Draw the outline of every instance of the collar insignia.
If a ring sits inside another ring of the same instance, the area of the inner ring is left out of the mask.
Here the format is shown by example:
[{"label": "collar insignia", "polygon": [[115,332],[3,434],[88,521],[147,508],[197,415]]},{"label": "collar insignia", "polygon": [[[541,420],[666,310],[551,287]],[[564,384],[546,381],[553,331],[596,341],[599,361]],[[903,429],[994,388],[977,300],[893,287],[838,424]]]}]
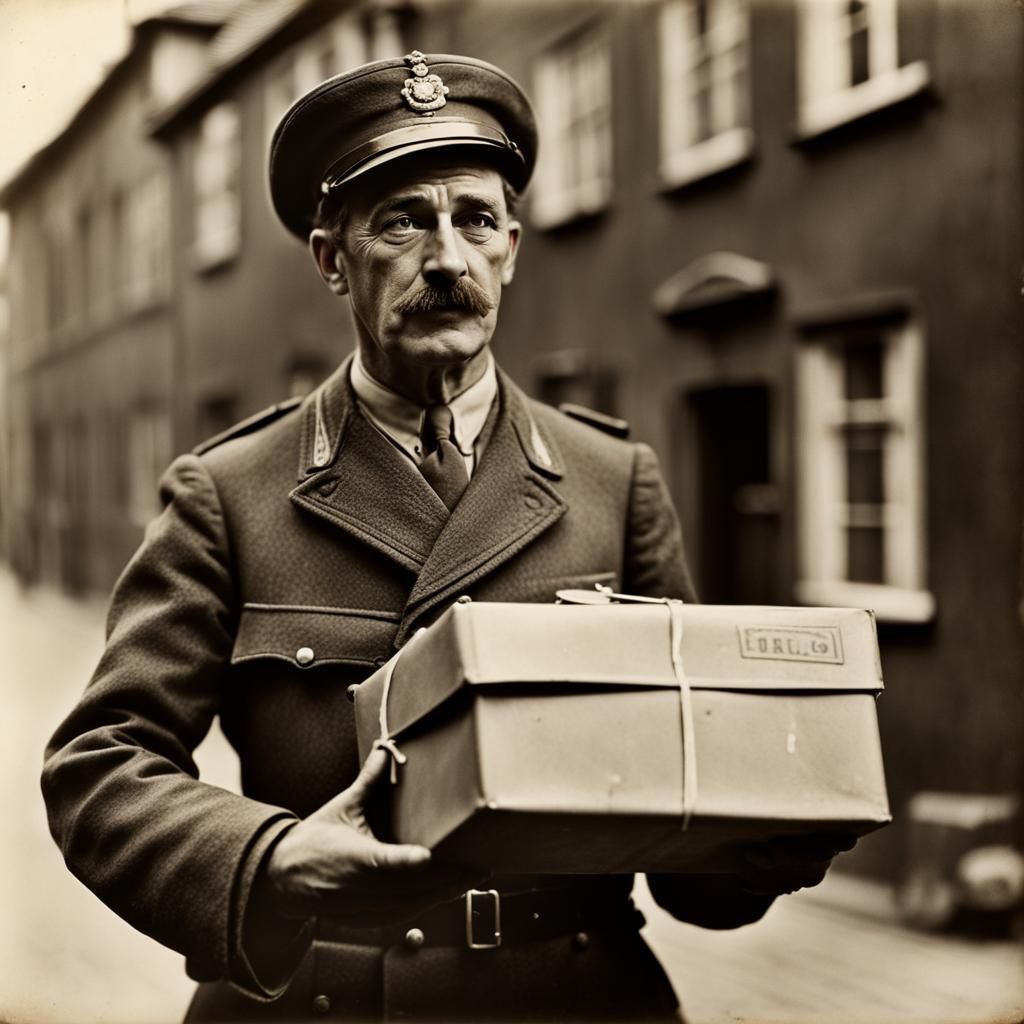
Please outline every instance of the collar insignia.
[{"label": "collar insignia", "polygon": [[406,80],[402,89],[402,97],[410,108],[417,113],[430,113],[444,107],[449,89],[438,75],[429,73],[425,55],[419,51],[414,50],[403,58],[409,66],[413,77]]}]

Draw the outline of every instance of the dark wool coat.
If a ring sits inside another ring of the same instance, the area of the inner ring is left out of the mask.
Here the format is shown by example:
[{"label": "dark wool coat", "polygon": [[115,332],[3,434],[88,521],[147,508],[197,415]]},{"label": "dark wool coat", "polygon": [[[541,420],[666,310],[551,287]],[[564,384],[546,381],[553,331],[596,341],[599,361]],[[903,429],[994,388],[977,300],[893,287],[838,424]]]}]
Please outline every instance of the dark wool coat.
[{"label": "dark wool coat", "polygon": [[[671,1016],[675,1001],[667,980],[636,932],[595,936],[585,948],[565,937],[480,952],[457,948],[389,949],[315,942],[282,927],[281,962],[302,963],[287,990],[256,975],[242,947],[241,925],[256,868],[276,837],[350,784],[359,769],[348,685],[360,681],[462,593],[480,600],[549,602],[558,588],[607,583],[635,594],[692,596],[678,526],[651,449],[613,438],[528,399],[502,374],[485,452],[461,501],[451,517],[413,465],[359,413],[350,390],[347,363],[305,401],[174,462],[161,483],[165,506],[117,585],[110,610],[107,649],[83,698],[51,740],[43,781],[52,831],[72,871],[116,912],[142,931],[186,956],[189,975],[203,982],[192,1009],[192,1019],[295,1020],[312,1013],[355,1019],[374,1017],[569,1019],[574,1016]],[[244,797],[200,782],[191,754],[217,715],[240,758]],[[596,902],[627,901],[631,878],[575,879]],[[315,652],[311,665],[300,665],[295,653],[304,646]]]}]

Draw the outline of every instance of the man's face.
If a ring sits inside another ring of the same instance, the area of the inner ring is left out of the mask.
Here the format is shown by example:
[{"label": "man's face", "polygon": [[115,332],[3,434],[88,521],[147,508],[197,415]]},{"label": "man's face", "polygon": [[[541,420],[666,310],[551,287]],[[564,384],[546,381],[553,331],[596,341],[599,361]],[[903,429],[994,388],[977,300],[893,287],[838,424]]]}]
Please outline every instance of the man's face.
[{"label": "man's face", "polygon": [[412,372],[465,364],[484,351],[494,333],[502,287],[511,281],[520,226],[509,218],[501,177],[494,169],[427,153],[372,171],[346,188],[343,226],[333,245],[312,243],[323,274],[333,263],[338,291],[349,293],[361,349],[370,370],[383,379],[402,373],[403,367]]}]

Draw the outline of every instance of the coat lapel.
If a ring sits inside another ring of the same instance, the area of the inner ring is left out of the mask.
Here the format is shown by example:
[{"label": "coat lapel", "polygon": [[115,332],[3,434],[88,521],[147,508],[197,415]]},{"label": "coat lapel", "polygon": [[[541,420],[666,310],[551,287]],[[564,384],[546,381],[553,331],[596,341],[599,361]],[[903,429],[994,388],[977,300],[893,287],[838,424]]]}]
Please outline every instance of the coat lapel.
[{"label": "coat lapel", "polygon": [[304,407],[298,485],[288,495],[293,502],[362,541],[416,574],[424,567],[449,517],[447,509],[413,464],[359,413],[349,383],[349,359],[308,399]]},{"label": "coat lapel", "polygon": [[349,382],[349,359],[303,403],[298,485],[289,494],[290,501],[378,551],[416,575],[395,643],[398,647],[436,605],[450,599],[512,558],[561,518],[567,506],[552,484],[563,476],[562,462],[552,439],[540,430],[521,391],[499,370],[498,415],[480,463],[454,512],[450,514],[416,467],[359,413]]},{"label": "coat lapel", "polygon": [[399,646],[429,610],[494,571],[547,530],[565,513],[567,506],[551,483],[564,475],[560,459],[552,440],[541,433],[530,413],[525,395],[499,370],[499,400],[501,404],[495,426],[479,465],[458,505],[440,531],[413,587],[396,641]]}]

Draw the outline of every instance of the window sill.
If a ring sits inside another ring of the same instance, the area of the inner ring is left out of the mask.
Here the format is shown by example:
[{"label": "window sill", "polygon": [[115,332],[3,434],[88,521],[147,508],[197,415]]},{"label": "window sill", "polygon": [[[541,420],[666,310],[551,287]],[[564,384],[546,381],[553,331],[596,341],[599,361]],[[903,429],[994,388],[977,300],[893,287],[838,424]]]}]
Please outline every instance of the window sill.
[{"label": "window sill", "polygon": [[228,265],[236,259],[240,251],[240,238],[238,232],[226,232],[222,234],[204,236],[193,243],[191,254],[192,269],[199,274],[210,273]]},{"label": "window sill", "polygon": [[660,171],[662,191],[671,191],[742,165],[752,158],[754,150],[754,135],[748,128],[734,128],[688,148],[663,156]]},{"label": "window sill", "polygon": [[927,62],[918,61],[873,77],[858,85],[802,105],[794,135],[796,142],[806,142],[827,134],[849,123],[859,120],[888,107],[904,102],[922,94],[929,88],[931,80]]},{"label": "window sill", "polygon": [[591,218],[605,211],[610,205],[610,187],[602,182],[588,182],[571,191],[545,194],[541,192],[534,195],[530,209],[530,219],[533,226],[540,230],[551,230]]},{"label": "window sill", "polygon": [[936,608],[934,595],[928,590],[908,589],[885,585],[858,583],[843,581],[825,581],[803,580],[796,583],[796,598],[800,604],[811,605],[868,608],[874,612],[878,621],[909,624],[927,624],[935,618]]}]

